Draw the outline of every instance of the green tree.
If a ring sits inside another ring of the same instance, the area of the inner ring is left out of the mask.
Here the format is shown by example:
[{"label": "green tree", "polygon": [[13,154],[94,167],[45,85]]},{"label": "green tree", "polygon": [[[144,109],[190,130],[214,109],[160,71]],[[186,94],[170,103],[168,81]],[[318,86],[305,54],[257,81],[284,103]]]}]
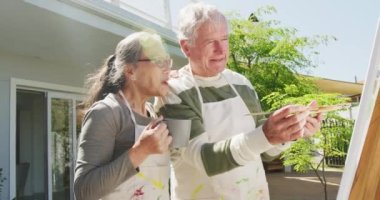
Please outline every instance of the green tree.
[{"label": "green tree", "polygon": [[[317,176],[323,187],[325,198],[327,200],[327,183],[325,175],[325,162],[327,157],[345,156],[347,152],[353,128],[353,121],[341,117],[334,112],[329,112],[325,117],[324,123],[321,129],[321,131],[311,138],[300,139],[293,143],[291,147],[284,152],[281,157],[284,161],[284,166],[293,166],[294,170],[298,172],[306,172],[312,170]],[[348,102],[349,98],[342,97],[338,94],[309,94],[299,97],[290,97],[286,94],[281,94],[277,92],[274,92],[262,99],[272,106],[269,110],[276,110],[284,105],[295,104],[307,105],[312,100],[316,100],[321,105],[330,105],[343,104]],[[317,162],[314,158],[319,155],[322,158]]]},{"label": "green tree", "polygon": [[[300,72],[306,72],[319,64],[314,61],[319,54],[316,48],[321,45],[326,45],[331,41],[337,40],[331,36],[316,35],[309,37],[304,37],[297,36],[297,30],[293,28],[283,27],[279,21],[266,19],[266,16],[270,15],[276,12],[275,8],[271,6],[267,6],[259,9],[252,13],[248,19],[243,19],[234,13],[230,15],[231,32],[229,37],[230,51],[228,67],[246,76],[255,88],[260,98],[264,110],[269,111],[274,111],[285,105],[292,104],[299,104],[306,105],[316,99],[319,105],[331,105],[345,103],[350,99],[342,97],[338,94],[324,94],[319,91],[311,78],[299,75]],[[334,113],[328,113],[325,119],[335,122],[341,122],[349,125],[342,128],[332,127],[322,128],[321,131],[311,138],[297,140],[282,156],[285,165],[292,165],[297,172],[305,172],[313,169],[323,186],[325,193],[325,199],[327,199],[326,180],[324,174],[325,170],[324,161],[327,156],[342,155],[346,153],[352,131],[352,122],[342,118]],[[323,158],[316,164],[313,158],[316,154],[320,154]],[[337,137],[336,133],[340,133],[343,137]],[[318,170],[322,167],[322,173]]]},{"label": "green tree", "polygon": [[[298,72],[306,72],[317,65],[313,61],[313,57],[317,55],[316,47],[322,44],[327,44],[327,42],[335,38],[327,36],[297,37],[297,30],[293,28],[282,27],[280,22],[275,20],[265,20],[265,15],[269,15],[277,11],[271,6],[267,6],[252,13],[249,19],[243,19],[234,13],[230,15],[231,32],[229,37],[230,49],[230,57],[228,65],[229,68],[244,75],[251,81],[261,99],[273,92],[285,93],[285,89],[290,89],[294,86],[298,89],[298,93],[292,93],[296,96],[313,93],[318,90],[313,83],[305,77],[297,76]],[[267,109],[271,106],[263,103],[263,108]]]}]

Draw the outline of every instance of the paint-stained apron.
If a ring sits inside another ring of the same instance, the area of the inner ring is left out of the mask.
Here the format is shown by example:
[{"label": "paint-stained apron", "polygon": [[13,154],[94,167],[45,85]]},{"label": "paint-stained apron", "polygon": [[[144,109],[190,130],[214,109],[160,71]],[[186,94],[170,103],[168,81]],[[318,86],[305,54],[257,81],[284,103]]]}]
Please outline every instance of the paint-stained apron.
[{"label": "paint-stained apron", "polygon": [[[124,182],[120,185],[111,193],[101,199],[106,200],[119,200],[123,199],[130,200],[169,200],[169,186],[168,186],[170,170],[169,163],[169,152],[164,154],[156,154],[148,156],[139,167],[139,173]],[[125,102],[127,106],[131,112],[131,117],[135,125],[135,141],[138,139],[145,127],[145,126],[137,124],[136,119],[132,110],[126,99],[120,91],[119,94],[123,97]]]},{"label": "paint-stained apron", "polygon": [[[233,80],[229,80],[228,75],[225,75],[226,71],[225,69],[221,75],[229,84],[236,96],[219,102],[203,104],[203,99],[197,84],[196,85],[197,92],[202,106],[202,114],[205,130],[208,135],[208,142],[216,142],[230,138],[235,135],[254,130],[256,125],[252,116],[245,114],[250,112],[243,100],[233,85]],[[256,159],[248,164],[247,165],[235,168],[227,172],[210,177],[212,186],[216,195],[213,199],[236,200],[269,200],[269,196],[268,185],[266,180],[265,173],[260,155],[258,155]],[[198,191],[200,200],[203,192],[208,193],[211,191]]]}]

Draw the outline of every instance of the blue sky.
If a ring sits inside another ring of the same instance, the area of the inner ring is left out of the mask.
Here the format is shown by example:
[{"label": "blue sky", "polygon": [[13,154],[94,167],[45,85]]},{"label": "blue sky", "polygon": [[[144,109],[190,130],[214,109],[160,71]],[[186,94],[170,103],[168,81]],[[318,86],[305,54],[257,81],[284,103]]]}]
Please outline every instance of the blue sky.
[{"label": "blue sky", "polygon": [[[320,53],[318,59],[320,64],[317,68],[312,70],[311,75],[338,80],[354,82],[356,76],[358,81],[364,80],[367,72],[370,56],[372,51],[374,38],[378,22],[380,18],[380,0],[279,0],[204,0],[204,2],[217,6],[221,11],[226,12],[234,11],[239,12],[241,16],[246,17],[257,8],[267,5],[272,5],[276,7],[277,13],[269,17],[281,21],[284,26],[297,28],[299,36],[309,36],[317,34],[335,36],[338,40],[329,44],[328,46],[322,46],[318,49]],[[171,3],[172,16],[175,20],[180,8],[185,5],[186,1],[179,1],[173,0]]]}]

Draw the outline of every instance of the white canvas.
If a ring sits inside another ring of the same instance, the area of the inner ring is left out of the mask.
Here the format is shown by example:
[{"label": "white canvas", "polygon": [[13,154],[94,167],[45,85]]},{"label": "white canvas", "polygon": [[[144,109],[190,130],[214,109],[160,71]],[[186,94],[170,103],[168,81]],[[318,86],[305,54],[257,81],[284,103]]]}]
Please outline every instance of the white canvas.
[{"label": "white canvas", "polygon": [[376,99],[379,91],[380,79],[380,21],[379,21],[376,34],[375,33],[373,48],[368,69],[363,92],[361,98],[358,117],[355,123],[354,129],[349,148],[345,165],[345,168],[343,173],[337,198],[339,200],[347,200],[349,197],[356,172],[366,137],[375,104]]}]

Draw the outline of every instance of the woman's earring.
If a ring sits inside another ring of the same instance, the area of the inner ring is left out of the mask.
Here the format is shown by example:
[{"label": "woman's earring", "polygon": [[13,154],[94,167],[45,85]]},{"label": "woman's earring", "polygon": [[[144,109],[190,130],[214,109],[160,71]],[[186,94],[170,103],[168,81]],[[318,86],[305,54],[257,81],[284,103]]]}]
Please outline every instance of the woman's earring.
[{"label": "woman's earring", "polygon": [[131,80],[134,81],[136,80],[136,77],[135,76],[131,76]]}]

